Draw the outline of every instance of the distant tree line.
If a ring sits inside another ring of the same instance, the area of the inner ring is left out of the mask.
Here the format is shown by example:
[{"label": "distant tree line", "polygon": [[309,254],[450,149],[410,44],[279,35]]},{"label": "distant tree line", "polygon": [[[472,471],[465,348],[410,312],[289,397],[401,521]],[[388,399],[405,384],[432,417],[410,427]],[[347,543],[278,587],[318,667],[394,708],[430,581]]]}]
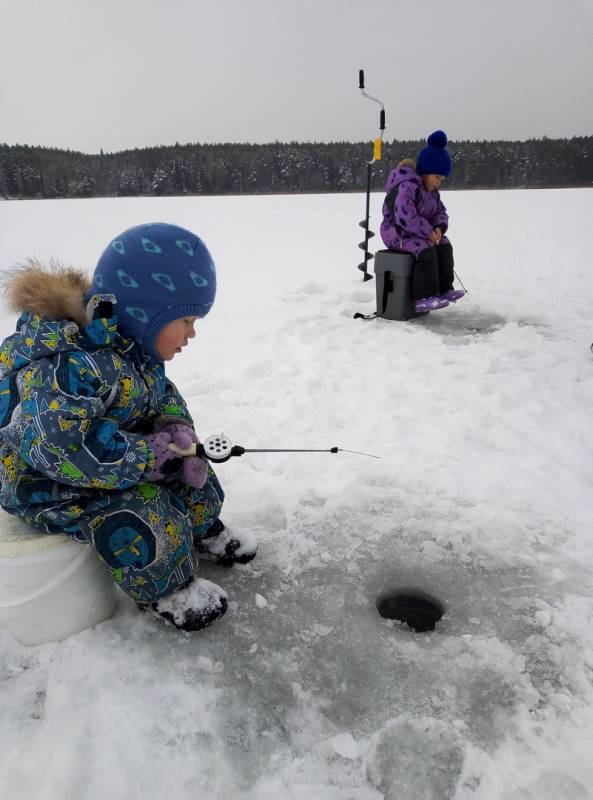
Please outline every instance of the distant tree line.
[{"label": "distant tree line", "polygon": [[[367,163],[372,157],[371,142],[277,143],[267,144],[179,144],[92,155],[73,151],[33,146],[0,144],[0,199],[183,195],[295,193],[358,191],[365,189]],[[541,138],[524,141],[458,141],[448,144],[455,166],[446,188],[459,189],[548,188],[593,186],[593,136],[558,139]],[[403,157],[414,157],[425,142],[395,140],[383,144],[383,159],[374,165],[373,189],[381,189],[391,168]]]}]

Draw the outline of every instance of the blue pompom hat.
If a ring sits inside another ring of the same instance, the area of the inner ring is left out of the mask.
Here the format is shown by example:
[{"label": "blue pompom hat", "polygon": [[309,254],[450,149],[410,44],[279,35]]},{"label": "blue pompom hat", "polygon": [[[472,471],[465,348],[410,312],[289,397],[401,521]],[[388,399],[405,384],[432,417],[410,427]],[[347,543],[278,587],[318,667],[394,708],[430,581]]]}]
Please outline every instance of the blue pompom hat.
[{"label": "blue pompom hat", "polygon": [[441,130],[436,130],[427,138],[427,146],[422,149],[418,155],[416,161],[416,170],[419,175],[430,174],[435,174],[447,177],[450,175],[452,167],[450,156],[446,149],[447,141],[447,136],[445,132]]},{"label": "blue pompom hat", "polygon": [[205,317],[213,304],[216,292],[216,275],[213,260],[203,241],[189,230],[166,223],[151,223],[130,228],[111,241],[99,259],[88,296],[95,294],[113,294],[117,302],[118,328],[124,336],[133,338],[140,344],[143,350],[158,361],[162,360],[155,348],[157,336],[168,323],[179,318],[189,316]]}]

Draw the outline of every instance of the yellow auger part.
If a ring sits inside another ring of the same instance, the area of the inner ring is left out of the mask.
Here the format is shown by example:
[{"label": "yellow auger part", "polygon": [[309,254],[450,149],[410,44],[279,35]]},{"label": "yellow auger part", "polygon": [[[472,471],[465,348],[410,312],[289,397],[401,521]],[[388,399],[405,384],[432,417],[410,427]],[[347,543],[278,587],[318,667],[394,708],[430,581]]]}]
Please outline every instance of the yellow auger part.
[{"label": "yellow auger part", "polygon": [[379,137],[374,140],[374,160],[377,161],[381,160],[381,153],[382,141]]}]

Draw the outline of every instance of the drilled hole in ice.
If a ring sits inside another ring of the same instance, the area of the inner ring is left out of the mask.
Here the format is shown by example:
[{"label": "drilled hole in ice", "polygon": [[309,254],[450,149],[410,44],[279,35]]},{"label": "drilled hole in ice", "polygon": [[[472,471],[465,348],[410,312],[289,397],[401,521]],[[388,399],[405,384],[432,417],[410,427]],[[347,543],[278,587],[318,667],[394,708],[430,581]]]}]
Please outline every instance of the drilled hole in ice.
[{"label": "drilled hole in ice", "polygon": [[412,589],[400,589],[385,592],[379,596],[376,602],[376,606],[379,613],[383,618],[397,620],[406,624],[413,630],[417,632],[425,632],[434,630],[437,622],[441,619],[445,611],[443,604],[433,597],[420,590]]}]

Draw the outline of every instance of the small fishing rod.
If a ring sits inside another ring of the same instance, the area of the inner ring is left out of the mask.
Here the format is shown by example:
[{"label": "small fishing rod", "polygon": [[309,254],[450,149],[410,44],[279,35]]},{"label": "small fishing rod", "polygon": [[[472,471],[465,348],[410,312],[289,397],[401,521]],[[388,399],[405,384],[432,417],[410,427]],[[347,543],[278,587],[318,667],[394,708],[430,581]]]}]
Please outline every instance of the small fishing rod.
[{"label": "small fishing rod", "polygon": [[234,456],[241,456],[245,453],[274,453],[289,452],[294,453],[298,452],[305,453],[327,453],[336,454],[341,451],[380,459],[380,456],[334,447],[323,449],[270,449],[248,448],[233,444],[225,434],[221,433],[212,435],[205,439],[203,443],[193,443],[187,448],[181,448],[171,442],[168,447],[179,456],[184,457],[196,455],[217,463],[222,463]]}]

